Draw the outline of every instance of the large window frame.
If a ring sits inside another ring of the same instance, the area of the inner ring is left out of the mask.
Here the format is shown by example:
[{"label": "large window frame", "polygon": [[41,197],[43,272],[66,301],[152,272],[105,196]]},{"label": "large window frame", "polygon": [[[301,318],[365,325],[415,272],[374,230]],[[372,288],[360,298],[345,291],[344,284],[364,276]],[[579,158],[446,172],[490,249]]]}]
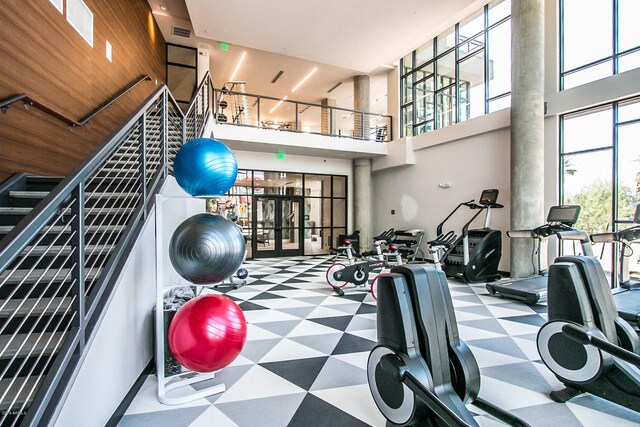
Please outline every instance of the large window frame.
[{"label": "large window frame", "polygon": [[[490,23],[490,10],[502,2],[493,2],[484,6],[482,10],[483,24],[481,29],[473,34],[462,37],[460,33],[461,22],[455,24],[453,33],[448,30],[414,51],[400,59],[400,137],[412,136],[460,122],[471,118],[470,104],[461,102],[463,93],[469,96],[469,82],[460,81],[460,65],[479,55],[483,56],[484,115],[493,111],[491,103],[509,97],[511,90],[489,97],[489,78],[491,74],[490,47],[488,41],[490,31],[502,25],[510,25],[511,13]],[[444,59],[454,54],[454,76],[442,72],[438,69],[443,67]],[[419,101],[429,96],[432,106],[429,113],[422,111]],[[437,47],[453,35],[455,41],[453,45],[439,51]],[[430,90],[428,94],[422,93],[425,82],[431,80]],[[426,61],[418,64],[418,55],[424,56],[424,52],[428,52]],[[450,80],[449,84],[443,84],[442,77]]]},{"label": "large window frame", "polygon": [[[625,127],[640,124],[640,97],[632,97],[625,99],[579,110],[569,113],[560,116],[559,155],[559,161],[558,166],[560,203],[565,204],[573,202],[568,199],[565,189],[565,184],[567,163],[570,156],[576,156],[603,153],[610,155],[612,164],[608,167],[611,172],[611,203],[610,207],[611,216],[609,220],[610,229],[596,230],[598,232],[614,232],[631,226],[634,222],[628,217],[621,217],[620,207],[621,203],[620,196],[620,165],[621,161],[620,154],[621,149],[620,130]],[[580,116],[605,112],[609,115],[609,110],[611,115],[611,128],[609,132],[610,138],[607,144],[594,145],[581,149],[576,149],[569,151],[565,150],[566,131],[565,129],[566,121]],[[610,269],[612,286],[617,282],[618,266],[617,246],[605,249],[612,251],[611,261],[610,265],[603,265],[606,269]],[[633,118],[620,118],[620,107],[638,104],[638,111]],[[635,203],[640,202],[640,188],[636,189]],[[638,170],[636,179],[640,178],[640,170]],[[602,170],[606,170],[607,165],[602,165]],[[581,216],[586,212],[581,212]]]},{"label": "large window frame", "polygon": [[[574,67],[565,71],[565,57],[566,51],[565,42],[565,18],[566,14],[565,5],[565,0],[560,0],[559,5],[559,29],[560,33],[559,54],[559,87],[561,91],[565,89],[565,79],[567,77],[598,66],[610,62],[612,68],[609,76],[619,74],[619,63],[620,59],[638,52],[640,52],[640,44],[636,46],[620,51],[619,34],[620,27],[619,4],[619,0],[611,0],[612,8],[612,38],[611,55],[606,56]],[[575,87],[589,82],[585,82],[571,87]],[[595,77],[593,81],[602,77]]]},{"label": "large window frame", "polygon": [[[321,247],[326,248],[326,252],[316,252],[309,254],[304,248],[304,255],[317,255],[329,253],[329,248],[334,246],[339,235],[347,233],[348,225],[349,201],[348,187],[349,183],[347,175],[296,172],[275,170],[249,169],[238,169],[238,175],[247,177],[246,181],[247,185],[234,185],[223,197],[238,199],[246,196],[246,201],[250,206],[247,218],[251,217],[255,196],[278,196],[270,193],[256,191],[256,188],[267,188],[256,183],[256,174],[301,175],[302,179],[300,188],[290,187],[291,192],[286,192],[280,196],[302,197],[304,207],[310,199],[317,200],[321,208],[328,206],[328,210],[321,213],[329,216],[328,225],[317,224],[312,227],[307,221],[307,214],[305,214],[301,233],[305,236],[312,233],[323,239]],[[307,194],[307,176],[312,177],[322,176],[329,177],[331,185],[327,195],[321,194],[317,196]],[[243,228],[243,233],[249,241],[255,239],[252,232],[253,226],[249,223],[245,224],[239,223]],[[252,250],[248,257],[253,258]],[[338,209],[341,205],[345,209]],[[248,245],[248,250],[252,247]]]}]

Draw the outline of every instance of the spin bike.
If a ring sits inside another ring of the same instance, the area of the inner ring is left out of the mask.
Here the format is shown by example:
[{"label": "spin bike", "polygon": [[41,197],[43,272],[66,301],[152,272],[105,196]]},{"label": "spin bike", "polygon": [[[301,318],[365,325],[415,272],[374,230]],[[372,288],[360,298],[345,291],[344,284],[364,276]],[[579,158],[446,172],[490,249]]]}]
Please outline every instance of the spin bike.
[{"label": "spin bike", "polygon": [[327,269],[326,276],[327,282],[339,296],[344,296],[344,292],[341,288],[352,282],[357,287],[363,287],[369,281],[369,273],[382,269],[386,264],[386,260],[381,248],[382,244],[388,244],[395,234],[394,229],[390,229],[378,236],[374,237],[375,257],[358,262],[353,252],[353,248],[349,239],[345,239],[342,246],[337,247],[338,253],[334,259],[343,254],[347,256],[347,265],[340,262],[335,262]]}]

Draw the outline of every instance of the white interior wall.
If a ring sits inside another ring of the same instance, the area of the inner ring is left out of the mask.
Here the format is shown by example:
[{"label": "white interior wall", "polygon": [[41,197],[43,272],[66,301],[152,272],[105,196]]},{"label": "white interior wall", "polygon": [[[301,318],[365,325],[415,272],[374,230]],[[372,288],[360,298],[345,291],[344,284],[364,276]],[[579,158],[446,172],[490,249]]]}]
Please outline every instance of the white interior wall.
[{"label": "white interior wall", "polygon": [[[155,225],[155,207],[150,213],[139,237],[135,244],[115,286],[115,291],[92,340],[87,343],[88,349],[81,362],[81,367],[71,386],[54,425],[62,427],[81,427],[102,426],[106,424],[153,356],[152,330],[153,326],[152,310],[155,303],[156,288]],[[173,177],[169,177],[161,193],[168,196],[185,196]]]},{"label": "white interior wall", "polygon": [[[415,151],[416,165],[392,168],[376,172],[373,177],[374,195],[374,232],[380,232],[392,227],[398,229],[420,228],[425,230],[425,241],[435,238],[436,227],[459,203],[473,199],[478,200],[483,189],[496,188],[500,190],[498,202],[504,204],[506,208],[494,210],[492,216],[491,227],[500,230],[509,230],[509,202],[510,196],[509,181],[510,153],[508,128],[500,128],[495,130],[431,146]],[[470,219],[475,212],[463,207],[450,221],[454,228],[460,230],[464,222]],[[500,270],[508,269],[509,250],[507,237],[503,235],[503,254]],[[483,226],[484,214],[475,220],[472,228],[479,228]],[[422,135],[413,138],[414,144]],[[391,214],[391,210],[396,210],[395,216]]]},{"label": "white interior wall", "polygon": [[347,231],[351,233],[353,225],[353,161],[350,159],[341,159],[326,157],[317,157],[294,155],[286,155],[284,159],[278,159],[274,153],[251,152],[234,150],[235,155],[240,169],[247,169],[290,172],[320,174],[343,175],[347,176],[348,206]]}]

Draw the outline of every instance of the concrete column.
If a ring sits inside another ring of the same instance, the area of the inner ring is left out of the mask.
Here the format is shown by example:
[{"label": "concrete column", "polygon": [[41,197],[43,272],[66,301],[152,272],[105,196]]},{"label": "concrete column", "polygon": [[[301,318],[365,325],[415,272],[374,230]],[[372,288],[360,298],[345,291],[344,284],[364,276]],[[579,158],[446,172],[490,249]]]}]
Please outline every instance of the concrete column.
[{"label": "concrete column", "polygon": [[[336,123],[336,117],[337,113],[335,111],[331,112],[330,108],[321,108],[321,133],[327,135],[331,134],[333,131],[333,134],[337,134]],[[335,99],[328,98],[324,98],[321,102],[322,107],[334,107],[337,105]]]},{"label": "concrete column", "polygon": [[[368,75],[358,75],[354,77],[354,109],[366,112],[370,112],[370,79]],[[370,123],[369,115],[354,113],[354,130],[353,134],[355,138],[363,138],[368,139],[370,134]]]},{"label": "concrete column", "polygon": [[372,162],[370,158],[356,158],[354,162],[354,230],[360,230],[360,251],[372,249],[372,190],[371,167]]},{"label": "concrete column", "polygon": [[[544,222],[544,37],[544,0],[512,0],[511,35],[512,84],[511,107],[511,212],[510,225],[511,229],[531,229]],[[525,277],[534,273],[531,260],[533,239],[511,239],[511,256],[510,271],[513,278]]]}]

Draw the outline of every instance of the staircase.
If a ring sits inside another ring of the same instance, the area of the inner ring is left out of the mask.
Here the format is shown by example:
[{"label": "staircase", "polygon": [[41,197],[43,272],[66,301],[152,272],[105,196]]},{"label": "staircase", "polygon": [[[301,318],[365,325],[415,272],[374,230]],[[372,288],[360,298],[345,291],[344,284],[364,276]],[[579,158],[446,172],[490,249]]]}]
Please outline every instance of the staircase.
[{"label": "staircase", "polygon": [[68,177],[48,177],[17,174],[0,186],[0,426],[30,425],[36,426],[50,423],[70,380],[100,318],[118,276],[120,263],[124,261],[165,178],[172,170],[173,158],[186,137],[200,137],[211,100],[210,78],[206,77],[193,103],[201,105],[190,109],[186,118],[165,87],[157,89],[118,131]]}]

